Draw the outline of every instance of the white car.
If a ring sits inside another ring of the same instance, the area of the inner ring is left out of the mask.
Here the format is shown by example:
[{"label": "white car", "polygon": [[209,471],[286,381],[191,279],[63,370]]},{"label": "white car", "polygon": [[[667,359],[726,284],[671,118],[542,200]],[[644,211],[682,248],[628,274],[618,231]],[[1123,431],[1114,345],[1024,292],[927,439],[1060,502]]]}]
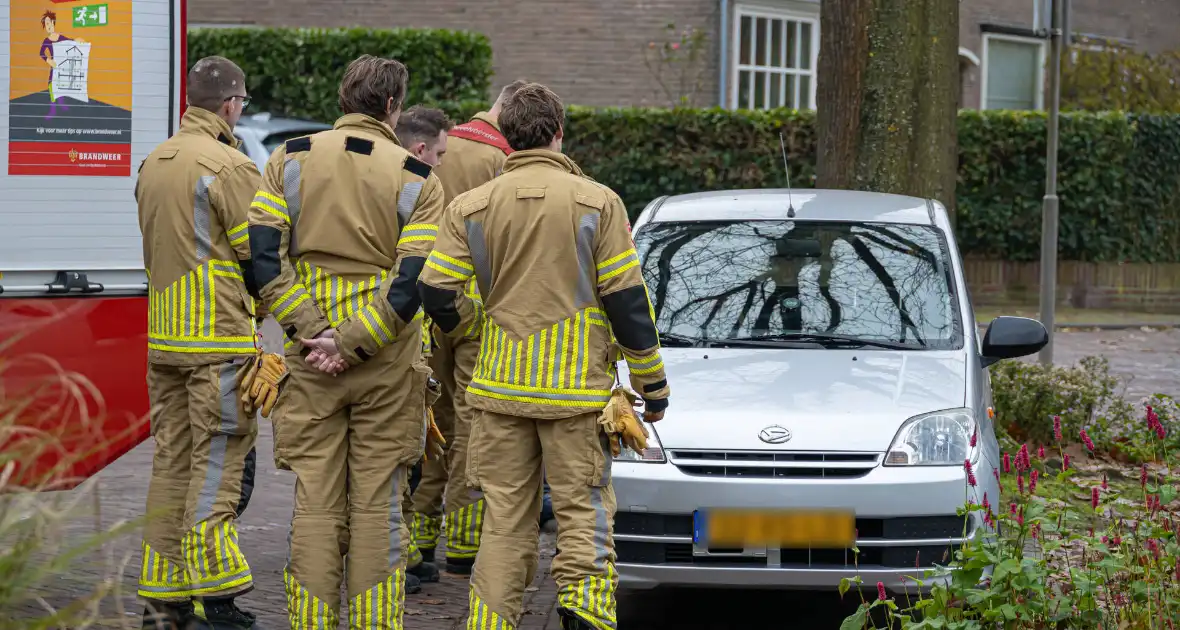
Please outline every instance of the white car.
[{"label": "white car", "polygon": [[668,585],[827,589],[854,575],[899,592],[907,579],[948,560],[952,548],[985,530],[979,513],[966,520],[956,512],[969,501],[997,506],[999,447],[994,433],[987,366],[999,360],[1035,353],[1048,342],[1046,329],[1034,319],[997,317],[981,340],[977,331],[959,253],[945,208],[936,201],[888,194],[822,190],[747,190],[692,194],[656,199],[641,213],[633,232],[660,334],[671,399],[665,418],[650,428],[649,448],[641,455],[625,450],[612,467],[617,506],[614,535],[621,587],[637,589]]},{"label": "white car", "polygon": [[273,150],[288,140],[332,128],[330,125],[314,121],[288,118],[275,118],[266,112],[240,118],[234,130],[234,134],[242,143],[240,149],[255,162],[260,171],[264,171],[266,164]]}]

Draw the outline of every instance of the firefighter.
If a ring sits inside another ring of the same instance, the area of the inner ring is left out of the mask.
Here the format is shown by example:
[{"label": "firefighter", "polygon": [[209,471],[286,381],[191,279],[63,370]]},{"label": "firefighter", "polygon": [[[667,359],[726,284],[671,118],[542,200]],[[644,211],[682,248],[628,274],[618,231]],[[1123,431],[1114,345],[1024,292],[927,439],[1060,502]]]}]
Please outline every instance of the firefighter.
[{"label": "firefighter", "polygon": [[[338,92],[342,115],[331,130],[289,140],[273,152],[250,208],[249,236],[257,281],[265,304],[286,332],[290,372],[274,419],[276,458],[297,475],[288,560],[284,574],[291,627],[336,627],[345,565],[351,627],[401,629],[405,592],[420,589],[420,581],[438,580],[438,571],[431,564],[415,560],[402,511],[409,467],[422,457],[427,436],[426,400],[430,371],[422,357],[420,300],[415,282],[435,239],[443,192],[430,167],[399,146],[394,132],[406,91],[408,73],[403,63],[366,54],[348,64]],[[343,355],[350,369],[338,374],[327,368],[324,358]],[[312,351],[300,360],[301,344]]]},{"label": "firefighter", "polygon": [[[611,439],[599,422],[617,377],[612,360],[620,351],[630,368],[630,384],[643,397],[647,422],[661,420],[670,394],[659,350],[658,337],[623,204],[613,191],[583,176],[577,165],[561,153],[564,113],[560,99],[547,88],[531,82],[504,101],[498,123],[513,151],[497,178],[455,198],[449,207],[419,282],[424,308],[442,334],[458,338],[477,328],[482,342],[466,398],[479,412],[472,429],[466,475],[484,494],[487,514],[471,581],[468,627],[516,628],[520,620],[523,592],[537,570],[543,460],[558,524],[558,553],[552,564],[563,628],[615,628],[617,578],[612,530],[615,502],[610,480]],[[484,305],[464,298],[464,287],[474,276]]]},{"label": "firefighter", "polygon": [[239,546],[234,520],[247,498],[242,478],[254,476],[245,469],[257,435],[257,419],[238,402],[237,388],[255,348],[254,283],[247,233],[247,209],[261,178],[257,166],[238,149],[232,130],[248,100],[243,71],[223,57],[206,57],[195,64],[187,76],[187,107],[177,134],[154,149],[141,164],[135,191],[149,286],[148,388],[151,431],[156,445],[147,503],[148,512],[138,593],[147,600],[143,627],[181,628],[190,622],[199,628],[252,628],[255,616],[239,609],[233,599],[253,588],[251,570]]},{"label": "firefighter", "polygon": [[[442,383],[442,395],[434,407],[435,416],[449,426],[443,431],[449,445],[446,467],[431,467],[423,470],[421,485],[414,498],[411,527],[416,545],[432,557],[442,522],[435,511],[440,502],[446,509],[447,546],[446,571],[469,576],[478,549],[484,513],[484,503],[478,490],[467,486],[465,472],[469,437],[473,410],[466,402],[465,395],[479,349],[478,330],[470,337],[453,340],[439,334],[432,334],[433,347],[430,361],[434,375]],[[518,80],[504,87],[489,112],[478,112],[469,123],[450,129],[448,135],[447,158],[436,172],[443,186],[446,204],[457,195],[489,181],[499,173],[511,149],[499,129],[497,120],[503,101],[527,82]],[[478,289],[472,279],[466,287],[467,296],[478,301]],[[445,501],[436,494],[445,484]]]}]

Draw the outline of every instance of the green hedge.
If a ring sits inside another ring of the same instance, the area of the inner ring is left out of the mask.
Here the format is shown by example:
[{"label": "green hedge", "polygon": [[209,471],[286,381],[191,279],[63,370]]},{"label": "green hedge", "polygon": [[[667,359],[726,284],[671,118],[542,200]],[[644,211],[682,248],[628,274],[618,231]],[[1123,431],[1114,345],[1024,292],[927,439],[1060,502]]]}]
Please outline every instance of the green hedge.
[{"label": "green hedge", "polygon": [[[611,186],[625,199],[633,215],[659,195],[718,189],[782,187],[786,183],[777,133],[783,129],[791,165],[791,182],[796,188],[814,187],[815,143],[814,114],[783,110],[765,112],[676,109],[595,109],[570,107],[566,133],[567,151],[589,175]],[[1113,113],[1071,113],[1062,116],[1059,154],[1060,256],[1068,260],[1180,262],[1180,116],[1132,115]],[[962,111],[959,117],[960,151],[957,230],[961,248],[968,254],[1017,261],[1039,260],[1041,213],[1045,176],[1046,115],[1036,112]]]},{"label": "green hedge", "polygon": [[407,101],[411,103],[430,103],[455,113],[470,110],[470,101],[487,101],[492,71],[492,50],[488,38],[478,33],[437,29],[367,29],[197,28],[188,31],[188,58],[190,66],[203,56],[220,55],[237,62],[247,74],[247,86],[252,99],[250,110],[330,122],[339,116],[337,101],[338,85],[344,69],[350,61],[366,53],[399,59],[409,68],[410,80]]}]

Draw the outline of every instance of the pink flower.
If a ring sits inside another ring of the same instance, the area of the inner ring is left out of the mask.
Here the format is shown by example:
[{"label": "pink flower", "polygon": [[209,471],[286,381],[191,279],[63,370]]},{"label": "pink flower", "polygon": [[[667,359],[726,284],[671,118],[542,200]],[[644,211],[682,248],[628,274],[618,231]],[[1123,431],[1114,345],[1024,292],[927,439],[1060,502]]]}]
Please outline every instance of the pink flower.
[{"label": "pink flower", "polygon": [[1053,429],[1055,440],[1060,443],[1062,439],[1062,426],[1061,419],[1059,415],[1053,415]]},{"label": "pink flower", "polygon": [[1141,476],[1140,474],[1141,487],[1145,487],[1147,483],[1148,479],[1148,470],[1146,464],[1141,465]]},{"label": "pink flower", "polygon": [[1018,473],[1018,493],[1023,494],[1025,490],[1024,487],[1024,478],[1022,473]]},{"label": "pink flower", "polygon": [[982,506],[986,511],[990,512],[990,506],[987,493],[985,492],[983,496],[982,502]]},{"label": "pink flower", "polygon": [[1043,445],[1038,448],[1038,455],[1037,455],[1039,459],[1044,459],[1046,455],[1045,449]]},{"label": "pink flower", "polygon": [[1103,472],[1103,477],[1101,487],[1103,491],[1109,490],[1107,478],[1107,474]]},{"label": "pink flower", "polygon": [[1104,535],[1101,537],[1101,541],[1104,545],[1105,544],[1109,543],[1110,538],[1109,540],[1108,536]]},{"label": "pink flower", "polygon": [[1080,432],[1080,436],[1083,443],[1090,452],[1095,452],[1095,446],[1093,442],[1086,432],[1084,428]]},{"label": "pink flower", "polygon": [[1152,405],[1149,404],[1145,406],[1146,410],[1146,419],[1149,430],[1153,429],[1159,423],[1158,416],[1155,412]]},{"label": "pink flower", "polygon": [[977,445],[978,429],[976,428],[973,432],[972,436],[971,436],[969,445],[973,448]]},{"label": "pink flower", "polygon": [[971,464],[969,460],[964,460],[964,471],[965,469],[968,484],[972,487],[974,487],[978,484],[972,468]]},{"label": "pink flower", "polygon": [[671,47],[674,50],[678,50],[680,46],[680,44],[678,43],[673,43],[672,42]]},{"label": "pink flower", "polygon": [[1017,460],[1016,464],[1018,473],[1030,467],[1030,459],[1027,444],[1023,444],[1017,455]]},{"label": "pink flower", "polygon": [[883,582],[878,582],[877,587],[878,595],[878,599],[883,601],[887,599],[886,590]]},{"label": "pink flower", "polygon": [[1156,427],[1156,435],[1158,439],[1162,441],[1166,438],[1166,432],[1164,427],[1161,423],[1157,422]]},{"label": "pink flower", "polygon": [[1010,457],[1008,453],[1004,453],[1002,459],[1002,465],[1004,473],[1011,473],[1011,466]]},{"label": "pink flower", "polygon": [[1180,583],[1180,558],[1177,558],[1176,563],[1175,572],[1174,570],[1176,580]]},{"label": "pink flower", "polygon": [[1023,512],[1022,510],[1021,512],[1017,514],[1017,522],[1019,526],[1023,527],[1024,523],[1024,519]]},{"label": "pink flower", "polygon": [[1093,488],[1092,490],[1091,503],[1093,508],[1097,509],[1099,505],[1100,496],[1100,492],[1099,488]]},{"label": "pink flower", "polygon": [[1121,544],[1121,537],[1117,536],[1116,536],[1112,539],[1111,543],[1115,546],[1120,546]]},{"label": "pink flower", "polygon": [[1070,458],[1069,454],[1064,454],[1063,457],[1063,470],[1068,470],[1070,467]]},{"label": "pink flower", "polygon": [[995,468],[993,468],[993,475],[995,478],[998,483],[1000,480],[1000,476],[999,469]]},{"label": "pink flower", "polygon": [[1016,515],[1017,511],[1017,504],[1013,502],[1013,503],[1010,504],[1010,515]]},{"label": "pink flower", "polygon": [[1039,471],[1035,469],[1032,470],[1030,478],[1029,491],[1030,494],[1035,494]]}]

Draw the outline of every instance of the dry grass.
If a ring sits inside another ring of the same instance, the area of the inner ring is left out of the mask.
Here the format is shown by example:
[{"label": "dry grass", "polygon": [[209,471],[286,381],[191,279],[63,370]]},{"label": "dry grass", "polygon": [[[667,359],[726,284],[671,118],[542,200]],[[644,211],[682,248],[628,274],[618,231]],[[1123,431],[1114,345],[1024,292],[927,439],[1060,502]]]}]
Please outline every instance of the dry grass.
[{"label": "dry grass", "polygon": [[[0,630],[15,629],[125,627],[130,616],[122,608],[123,573],[132,558],[128,552],[117,556],[110,541],[138,530],[139,523],[123,522],[103,527],[98,479],[92,477],[69,491],[53,491],[64,484],[72,488],[77,480],[68,478],[77,463],[105,447],[101,429],[105,417],[102,396],[83,376],[66,371],[52,358],[42,355],[10,356],[20,336],[0,342],[0,577]],[[92,531],[80,532],[77,524],[92,518]],[[62,597],[61,586],[68,582],[72,585],[66,597]],[[84,579],[76,579],[84,566]]]}]

